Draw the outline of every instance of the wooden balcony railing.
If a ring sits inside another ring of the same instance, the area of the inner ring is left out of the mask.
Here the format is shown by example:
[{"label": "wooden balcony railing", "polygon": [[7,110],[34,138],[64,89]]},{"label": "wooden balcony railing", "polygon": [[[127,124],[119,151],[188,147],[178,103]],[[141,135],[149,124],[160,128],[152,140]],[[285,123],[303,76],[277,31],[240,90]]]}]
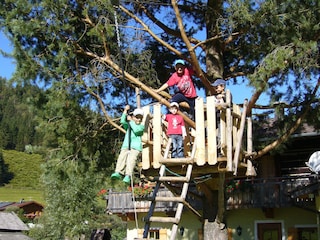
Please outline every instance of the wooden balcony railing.
[{"label": "wooden balcony railing", "polygon": [[[315,176],[310,175],[303,177],[301,176],[297,177],[270,179],[256,179],[240,183],[238,189],[226,188],[226,210],[245,208],[274,208],[285,207],[302,204],[306,207],[314,207],[315,203],[315,196],[313,193],[320,188],[320,180]],[[246,187],[240,187],[242,183]]]}]

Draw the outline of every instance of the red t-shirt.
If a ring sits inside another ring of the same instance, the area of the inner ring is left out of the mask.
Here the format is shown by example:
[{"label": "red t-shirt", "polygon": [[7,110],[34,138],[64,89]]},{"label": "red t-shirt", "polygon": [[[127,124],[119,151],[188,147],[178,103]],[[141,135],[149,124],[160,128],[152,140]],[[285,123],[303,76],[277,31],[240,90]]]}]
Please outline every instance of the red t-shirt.
[{"label": "red t-shirt", "polygon": [[186,68],[184,69],[184,73],[181,77],[177,75],[177,72],[173,73],[167,82],[168,86],[171,86],[169,87],[176,85],[181,93],[186,97],[189,98],[193,98],[197,97],[196,90],[191,77],[194,73],[195,72],[191,69]]},{"label": "red t-shirt", "polygon": [[175,134],[179,134],[182,135],[182,126],[185,126],[184,120],[182,116],[178,114],[166,114],[164,120],[168,122],[167,135]]}]

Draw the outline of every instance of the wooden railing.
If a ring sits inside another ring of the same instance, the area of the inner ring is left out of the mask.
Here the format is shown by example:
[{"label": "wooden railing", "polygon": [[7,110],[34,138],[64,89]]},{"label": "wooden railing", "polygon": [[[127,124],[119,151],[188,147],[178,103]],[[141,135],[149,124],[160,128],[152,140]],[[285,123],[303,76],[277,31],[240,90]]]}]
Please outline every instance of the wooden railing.
[{"label": "wooden railing", "polygon": [[306,177],[292,178],[260,179],[256,179],[248,181],[243,181],[239,184],[244,186],[236,189],[226,187],[226,191],[225,195],[226,199],[226,210],[249,208],[274,208],[285,207],[302,204],[306,207],[310,205],[314,207],[315,203],[315,200],[313,192],[319,188],[320,184],[319,179],[311,176],[304,176]]},{"label": "wooden railing", "polygon": [[[185,157],[190,157],[192,147],[196,145],[196,152],[194,162],[197,166],[212,165],[217,165],[219,170],[233,172],[236,176],[238,166],[247,167],[247,175],[256,175],[250,161],[246,160],[246,155],[250,155],[252,151],[252,134],[251,119],[246,118],[246,112],[247,100],[243,105],[242,112],[239,105],[232,104],[230,90],[226,91],[226,103],[220,104],[216,104],[213,96],[206,97],[206,103],[203,98],[197,98],[195,104],[195,129],[187,126],[187,129],[192,129],[188,133],[184,143]],[[142,138],[144,145],[142,155],[142,169],[147,170],[151,168],[157,169],[159,168],[168,142],[168,138],[165,133],[166,127],[161,118],[163,108],[164,106],[159,103],[144,107],[145,117],[145,132]],[[220,111],[220,125],[221,147],[217,147],[217,124],[216,111]],[[243,136],[246,128],[247,134],[247,140],[243,141]],[[246,141],[247,146],[243,146]]]}]

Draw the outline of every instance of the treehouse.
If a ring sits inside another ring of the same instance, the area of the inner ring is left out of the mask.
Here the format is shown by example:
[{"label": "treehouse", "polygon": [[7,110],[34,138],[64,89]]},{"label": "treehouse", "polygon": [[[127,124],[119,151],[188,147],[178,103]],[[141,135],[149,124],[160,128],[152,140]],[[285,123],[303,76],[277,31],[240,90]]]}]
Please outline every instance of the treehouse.
[{"label": "treehouse", "polygon": [[[143,238],[147,238],[151,222],[172,223],[171,239],[175,239],[184,205],[187,205],[191,211],[197,215],[199,219],[202,219],[202,215],[186,201],[190,185],[193,179],[199,178],[209,174],[213,180],[209,182],[205,188],[216,190],[219,188],[219,175],[221,172],[235,175],[256,175],[250,159],[252,151],[251,119],[246,117],[246,110],[247,102],[245,101],[242,108],[238,105],[232,103],[231,93],[227,89],[226,96],[226,102],[222,104],[217,104],[214,96],[207,97],[205,102],[203,98],[197,98],[195,104],[195,123],[186,120],[188,132],[184,142],[184,158],[170,158],[171,139],[166,134],[166,125],[161,118],[163,106],[160,102],[150,106],[144,106],[144,118],[145,132],[142,138],[143,144],[141,167],[142,176],[151,181],[156,182],[151,200],[151,204],[149,208],[149,213],[145,220],[146,224],[144,229]],[[177,202],[177,207],[173,211],[172,217],[153,216],[156,209],[156,204],[160,202]],[[159,196],[158,192],[164,186],[172,192],[174,196]],[[245,131],[247,137],[246,141],[242,141]],[[217,119],[217,111],[220,111],[220,115]]]},{"label": "treehouse", "polygon": [[[312,152],[319,151],[318,143],[319,132],[307,142],[304,135],[298,135],[297,143],[286,153],[275,157],[265,156],[259,160],[258,170],[260,178],[246,178],[250,176],[257,176],[251,161],[255,156],[252,150],[252,125],[251,118],[246,116],[247,108],[247,100],[243,105],[231,104],[231,92],[227,91],[226,103],[219,105],[215,103],[214,97],[208,96],[205,100],[201,98],[196,99],[195,123],[184,116],[188,131],[188,135],[184,143],[184,158],[171,158],[171,143],[166,134],[166,122],[162,121],[161,115],[165,106],[159,103],[144,107],[144,118],[145,132],[143,136],[143,149],[141,161],[139,166],[141,181],[138,187],[126,192],[109,192],[107,208],[108,213],[117,215],[127,222],[127,240],[146,239],[158,239],[163,240],[172,239],[211,239],[213,235],[209,226],[213,226],[222,231],[227,231],[228,239],[234,239],[242,230],[239,223],[246,229],[250,229],[245,235],[251,239],[256,239],[260,232],[270,231],[270,224],[277,220],[275,214],[279,215],[279,219],[275,226],[279,232],[283,232],[285,228],[277,228],[283,225],[281,218],[285,218],[290,227],[286,230],[290,236],[303,232],[310,231],[306,228],[294,228],[295,233],[292,233],[292,214],[296,213],[302,225],[307,218],[309,223],[314,217],[310,211],[319,212],[319,178],[317,174],[312,174],[304,163],[312,145]],[[227,214],[228,228],[218,221],[223,214]],[[293,206],[308,209],[308,213],[304,212],[298,212]],[[243,218],[244,209],[249,210],[245,213],[248,219]],[[303,166],[296,167],[297,162],[303,162]],[[217,119],[216,111],[220,111],[220,118]],[[252,235],[252,228],[257,235]],[[317,228],[312,225],[312,231]],[[216,140],[220,135],[220,141]],[[279,169],[280,175],[276,175]]]},{"label": "treehouse", "polygon": [[[185,164],[192,163],[193,167],[192,176],[207,174],[216,174],[223,172],[238,175],[255,175],[250,159],[252,156],[252,132],[251,119],[246,117],[246,108],[247,102],[245,101],[242,108],[236,104],[232,104],[230,91],[227,89],[226,98],[226,103],[216,105],[214,96],[208,96],[205,103],[203,98],[197,97],[195,107],[195,122],[193,126],[186,121],[187,134],[184,144],[185,158],[179,159],[170,159],[170,145],[171,143],[166,134],[166,124],[161,118],[163,107],[160,103],[144,107],[145,118],[144,116],[145,132],[142,139],[144,145],[142,153],[142,159],[141,166],[142,172],[146,177],[155,175],[155,171],[157,172],[162,164],[170,165],[177,173],[182,173]],[[216,116],[216,111],[222,112],[219,120]],[[217,142],[218,135],[220,135],[220,143]],[[218,128],[218,121],[220,121],[220,128]],[[244,133],[248,138],[244,139]]]}]

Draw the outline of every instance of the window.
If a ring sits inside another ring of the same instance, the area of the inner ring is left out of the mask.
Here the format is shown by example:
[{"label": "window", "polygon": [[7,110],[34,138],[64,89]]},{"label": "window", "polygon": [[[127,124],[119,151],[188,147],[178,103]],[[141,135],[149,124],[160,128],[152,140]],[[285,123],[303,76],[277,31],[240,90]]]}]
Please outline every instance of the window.
[{"label": "window", "polygon": [[298,239],[305,240],[318,240],[317,228],[315,227],[305,227],[301,228],[297,228],[297,231]]},{"label": "window", "polygon": [[150,229],[149,232],[149,239],[152,240],[160,239],[160,234],[158,229]]}]

